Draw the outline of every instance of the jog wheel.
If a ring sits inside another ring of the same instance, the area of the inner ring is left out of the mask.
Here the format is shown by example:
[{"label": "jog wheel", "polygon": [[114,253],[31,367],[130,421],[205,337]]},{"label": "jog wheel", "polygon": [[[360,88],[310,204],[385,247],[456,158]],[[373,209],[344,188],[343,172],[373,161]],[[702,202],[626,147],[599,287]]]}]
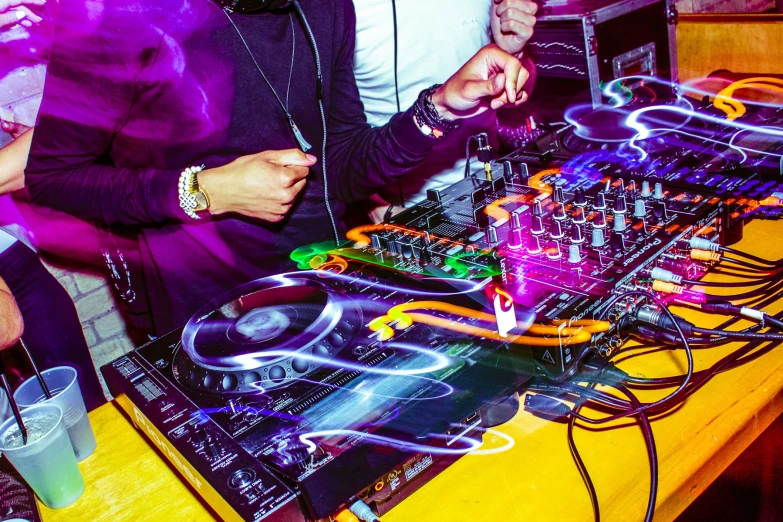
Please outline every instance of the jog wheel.
[{"label": "jog wheel", "polygon": [[182,342],[174,357],[173,373],[179,383],[201,393],[224,395],[257,394],[289,385],[326,365],[350,344],[362,325],[362,315],[359,306],[350,298],[335,291],[313,275],[293,273],[270,277],[246,284],[210,303],[192,317],[183,331]]}]

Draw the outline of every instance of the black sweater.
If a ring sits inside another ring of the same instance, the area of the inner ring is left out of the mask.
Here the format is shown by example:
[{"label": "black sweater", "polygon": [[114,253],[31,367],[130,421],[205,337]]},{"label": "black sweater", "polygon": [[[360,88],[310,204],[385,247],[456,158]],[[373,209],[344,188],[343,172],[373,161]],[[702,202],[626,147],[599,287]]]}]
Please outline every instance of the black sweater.
[{"label": "black sweater", "polygon": [[[221,166],[242,155],[297,146],[283,113],[221,9],[208,0],[137,0],[105,0],[99,3],[65,0],[27,173],[28,190],[35,202],[110,225],[139,227],[144,274],[158,334],[182,324],[207,301],[243,282],[291,268],[288,254],[297,247],[333,237],[324,202],[321,149],[322,129],[316,98],[315,56],[297,12],[232,15],[258,62],[292,115],[320,161],[311,169],[304,195],[283,223],[274,224],[233,215],[198,221],[189,220],[178,206],[177,183],[181,170],[192,165]],[[300,0],[319,48],[323,71],[323,93],[328,128],[327,167],[330,200],[339,227],[346,203],[371,195],[419,163],[432,145],[415,127],[410,111],[397,115],[385,127],[371,128],[366,122],[353,74],[355,19],[352,0]]]}]

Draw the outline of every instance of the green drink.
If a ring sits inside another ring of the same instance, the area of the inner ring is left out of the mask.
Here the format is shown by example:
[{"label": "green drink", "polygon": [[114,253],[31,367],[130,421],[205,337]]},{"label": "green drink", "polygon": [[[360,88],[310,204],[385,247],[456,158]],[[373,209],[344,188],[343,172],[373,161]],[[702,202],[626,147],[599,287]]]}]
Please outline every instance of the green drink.
[{"label": "green drink", "polygon": [[55,405],[37,405],[22,411],[22,418],[28,432],[27,445],[23,444],[22,436],[14,418],[8,419],[0,426],[0,450],[8,459],[45,505],[51,508],[60,508],[70,505],[80,497],[85,487],[63,419],[62,410]]}]

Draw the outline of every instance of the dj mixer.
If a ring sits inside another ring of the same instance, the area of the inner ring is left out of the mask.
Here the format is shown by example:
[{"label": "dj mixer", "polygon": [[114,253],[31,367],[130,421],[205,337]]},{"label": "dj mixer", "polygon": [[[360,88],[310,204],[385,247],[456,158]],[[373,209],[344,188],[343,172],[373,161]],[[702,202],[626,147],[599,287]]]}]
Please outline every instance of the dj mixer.
[{"label": "dj mixer", "polygon": [[570,108],[563,123],[541,124],[505,134],[516,149],[445,189],[428,191],[426,199],[381,224],[368,224],[349,231],[345,244],[317,243],[290,253],[299,270],[248,283],[206,305],[184,327],[124,356],[102,369],[111,390],[135,422],[177,467],[192,486],[227,520],[336,521],[348,510],[364,521],[373,521],[467,452],[503,451],[503,437],[481,437],[515,414],[520,394],[535,377],[561,383],[578,374],[589,360],[609,357],[629,336],[628,321],[656,320],[647,294],[662,300],[701,298],[681,281],[700,279],[719,259],[715,249],[738,241],[746,219],[779,217],[782,195],[783,109],[771,104],[747,107],[743,114],[729,119],[720,104],[678,94],[663,96],[647,78],[615,84],[624,99],[611,105]]}]

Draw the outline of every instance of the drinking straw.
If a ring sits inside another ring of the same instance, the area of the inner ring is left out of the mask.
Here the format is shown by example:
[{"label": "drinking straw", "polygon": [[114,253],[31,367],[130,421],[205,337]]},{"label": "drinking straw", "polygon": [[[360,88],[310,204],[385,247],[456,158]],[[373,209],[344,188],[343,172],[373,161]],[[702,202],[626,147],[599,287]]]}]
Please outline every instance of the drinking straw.
[{"label": "drinking straw", "polygon": [[23,444],[26,445],[28,438],[28,433],[26,428],[24,425],[19,408],[14,398],[9,384],[6,377],[5,373],[0,373],[0,379],[3,388],[8,397],[12,410],[14,416],[23,438]]},{"label": "drinking straw", "polygon": [[25,353],[27,358],[31,365],[38,380],[45,395],[47,399],[51,399],[52,395],[43,377],[34,361],[31,353],[22,338],[20,338],[19,341]]}]

